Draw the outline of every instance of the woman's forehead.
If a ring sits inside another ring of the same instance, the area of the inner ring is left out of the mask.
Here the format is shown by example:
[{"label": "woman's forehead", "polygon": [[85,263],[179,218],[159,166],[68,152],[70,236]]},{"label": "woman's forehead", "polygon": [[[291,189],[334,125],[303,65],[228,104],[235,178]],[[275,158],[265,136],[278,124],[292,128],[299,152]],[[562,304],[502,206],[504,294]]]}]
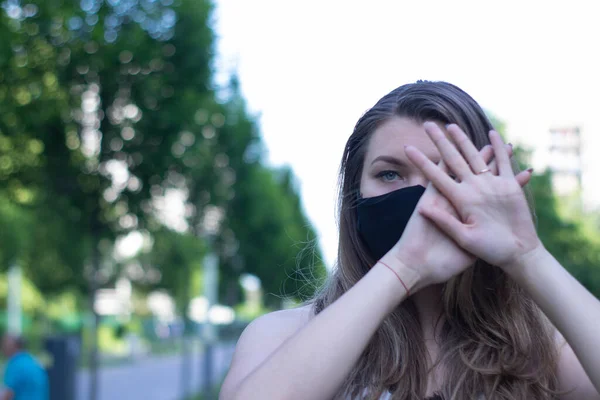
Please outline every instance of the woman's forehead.
[{"label": "woman's forehead", "polygon": [[369,141],[365,161],[367,162],[381,155],[386,155],[393,156],[397,158],[406,158],[404,151],[404,147],[408,145],[414,146],[424,153],[429,158],[433,160],[439,160],[440,156],[438,151],[434,144],[428,136],[422,124],[405,117],[393,117],[385,122],[374,131]]}]

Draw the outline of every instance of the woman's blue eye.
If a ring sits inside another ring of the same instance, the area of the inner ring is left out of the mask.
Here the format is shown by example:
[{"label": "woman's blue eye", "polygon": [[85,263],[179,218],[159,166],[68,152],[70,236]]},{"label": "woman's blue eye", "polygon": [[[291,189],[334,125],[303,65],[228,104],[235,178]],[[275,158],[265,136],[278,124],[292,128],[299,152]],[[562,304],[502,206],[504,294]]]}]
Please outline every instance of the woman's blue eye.
[{"label": "woman's blue eye", "polygon": [[384,181],[392,181],[396,178],[400,178],[399,174],[397,172],[389,170],[385,170],[387,171],[381,171],[381,172],[377,174],[377,177],[382,179]]}]

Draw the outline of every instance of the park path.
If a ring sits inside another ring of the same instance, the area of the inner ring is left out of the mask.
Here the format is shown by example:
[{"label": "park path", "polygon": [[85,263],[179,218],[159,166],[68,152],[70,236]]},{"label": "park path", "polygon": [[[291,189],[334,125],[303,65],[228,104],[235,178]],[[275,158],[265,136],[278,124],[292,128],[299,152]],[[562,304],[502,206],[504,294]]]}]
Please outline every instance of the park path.
[{"label": "park path", "polygon": [[[102,368],[99,372],[99,393],[98,400],[182,400],[181,363],[181,354],[146,357],[125,365]],[[217,384],[229,367],[234,348],[232,343],[217,345],[214,350],[214,379]],[[191,369],[188,374],[192,393],[196,393],[200,390],[202,373],[201,362],[201,351],[192,352]],[[87,400],[90,380],[89,371],[82,370],[78,373],[77,390],[77,400]]]}]

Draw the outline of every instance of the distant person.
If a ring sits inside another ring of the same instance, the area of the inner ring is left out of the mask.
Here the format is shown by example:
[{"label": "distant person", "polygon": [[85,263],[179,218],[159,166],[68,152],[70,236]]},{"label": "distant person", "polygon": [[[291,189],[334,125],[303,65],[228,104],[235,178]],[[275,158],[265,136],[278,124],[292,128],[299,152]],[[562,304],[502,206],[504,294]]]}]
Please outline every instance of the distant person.
[{"label": "distant person", "polygon": [[[247,399],[327,400],[354,399],[421,400],[425,398],[452,400],[600,400],[600,303],[553,257],[537,235],[531,207],[523,188],[533,176],[531,168],[520,172],[509,145],[505,144],[478,103],[462,89],[445,82],[418,81],[392,90],[361,116],[346,144],[341,164],[338,211],[339,239],[337,263],[324,286],[306,306],[265,314],[248,326],[240,338],[220,395],[222,400]],[[529,108],[528,100],[514,93],[514,106]],[[350,83],[340,96],[356,96]],[[324,147],[329,141],[325,139],[312,145]],[[299,118],[311,118],[310,111]],[[314,169],[322,163],[314,159]],[[538,117],[532,110],[530,119]]]},{"label": "distant person", "polygon": [[0,400],[49,400],[49,387],[47,374],[45,370],[35,358],[24,349],[24,343],[23,339],[15,335],[5,334],[2,339],[2,352],[8,361],[5,367],[4,378],[4,390],[0,396]]}]

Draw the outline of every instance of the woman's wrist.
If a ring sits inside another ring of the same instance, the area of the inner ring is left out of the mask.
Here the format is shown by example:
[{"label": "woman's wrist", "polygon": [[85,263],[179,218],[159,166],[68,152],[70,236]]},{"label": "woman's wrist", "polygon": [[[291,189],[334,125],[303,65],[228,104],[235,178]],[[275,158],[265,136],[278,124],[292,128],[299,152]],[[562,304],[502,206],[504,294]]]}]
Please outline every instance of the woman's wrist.
[{"label": "woman's wrist", "polygon": [[386,254],[378,263],[387,269],[391,277],[397,280],[401,287],[406,292],[406,296],[409,296],[418,290],[421,280],[421,276],[413,269],[407,266],[401,259]]},{"label": "woman's wrist", "polygon": [[547,250],[540,241],[537,246],[521,255],[506,265],[501,267],[508,275],[517,280],[523,279],[532,271],[528,271],[543,262],[543,259],[550,255]]}]

